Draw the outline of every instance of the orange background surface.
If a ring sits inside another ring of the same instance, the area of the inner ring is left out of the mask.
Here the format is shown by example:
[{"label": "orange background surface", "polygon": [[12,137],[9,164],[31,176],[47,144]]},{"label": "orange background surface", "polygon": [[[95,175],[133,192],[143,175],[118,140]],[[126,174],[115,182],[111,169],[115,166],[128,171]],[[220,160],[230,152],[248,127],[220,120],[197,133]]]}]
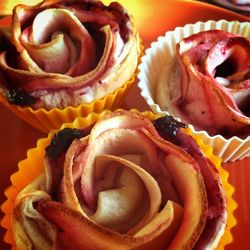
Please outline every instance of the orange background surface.
[{"label": "orange background surface", "polygon": [[[182,26],[188,23],[193,23],[199,21],[204,21],[212,19],[216,20],[223,19],[229,20],[250,21],[250,18],[237,14],[233,12],[197,1],[179,0],[119,0],[134,16],[136,25],[144,44],[145,48],[150,47],[151,42],[157,39],[158,35],[164,35],[166,31],[171,30],[178,26]],[[0,104],[0,204],[5,201],[4,191],[10,184],[10,175],[17,171],[17,163],[26,157],[26,151],[30,148],[35,147],[37,139],[43,137],[47,136],[26,124]],[[246,250],[250,249],[249,237],[250,219],[250,197],[249,193],[250,187],[250,182],[248,179],[250,176],[250,158],[230,163],[224,164],[223,167],[230,173],[229,182],[235,186],[235,192],[234,197],[239,205],[235,213],[238,222],[237,226],[233,229],[234,242],[225,248],[229,250],[237,249],[242,250]],[[135,83],[125,101],[123,108],[130,108],[135,107],[141,111],[149,109],[146,103],[140,95],[138,88]],[[4,231],[1,227],[0,232],[0,249],[10,249],[10,246],[5,244],[2,239]],[[3,0],[0,6],[0,12],[4,14],[9,13],[9,9],[3,9]],[[0,25],[8,24],[10,20],[5,18],[0,21]],[[2,212],[0,212],[0,217],[3,217]],[[103,1],[106,3],[111,1]]]}]

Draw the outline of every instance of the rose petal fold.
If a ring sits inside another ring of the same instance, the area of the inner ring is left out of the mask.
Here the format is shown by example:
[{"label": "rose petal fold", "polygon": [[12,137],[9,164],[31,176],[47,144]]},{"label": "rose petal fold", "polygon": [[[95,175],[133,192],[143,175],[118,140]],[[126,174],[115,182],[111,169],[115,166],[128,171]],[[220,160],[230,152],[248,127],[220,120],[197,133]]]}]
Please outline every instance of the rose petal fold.
[{"label": "rose petal fold", "polygon": [[[206,130],[210,135],[221,134],[226,137],[232,135],[244,136],[249,134],[250,125],[249,110],[249,69],[250,61],[249,57],[250,49],[250,43],[248,39],[224,31],[216,30],[211,30],[198,33],[182,40],[177,46],[177,55],[179,64],[182,74],[182,78],[176,77],[170,84],[170,96],[172,103],[172,110],[185,121],[193,125],[199,130]],[[172,86],[176,79],[178,88]]]}]

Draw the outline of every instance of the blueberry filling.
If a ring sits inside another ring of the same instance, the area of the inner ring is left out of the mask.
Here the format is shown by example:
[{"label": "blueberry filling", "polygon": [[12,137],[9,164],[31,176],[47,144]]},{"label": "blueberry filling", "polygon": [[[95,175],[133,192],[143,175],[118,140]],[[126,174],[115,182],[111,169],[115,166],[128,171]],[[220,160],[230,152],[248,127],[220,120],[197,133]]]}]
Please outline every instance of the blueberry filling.
[{"label": "blueberry filling", "polygon": [[30,105],[35,103],[37,99],[31,96],[26,92],[23,90],[8,90],[7,95],[7,99],[9,103],[14,104],[21,106]]}]

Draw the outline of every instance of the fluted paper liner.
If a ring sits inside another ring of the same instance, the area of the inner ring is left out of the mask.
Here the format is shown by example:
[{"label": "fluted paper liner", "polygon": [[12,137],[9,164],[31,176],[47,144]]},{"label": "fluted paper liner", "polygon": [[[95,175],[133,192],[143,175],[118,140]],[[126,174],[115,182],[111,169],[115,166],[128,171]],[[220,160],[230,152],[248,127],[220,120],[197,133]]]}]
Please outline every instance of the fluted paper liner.
[{"label": "fluted paper liner", "polygon": [[[165,110],[159,106],[154,98],[155,94],[154,91],[159,80],[159,77],[166,66],[172,62],[176,54],[176,44],[184,38],[188,37],[193,34],[203,31],[215,29],[223,30],[241,35],[245,37],[250,37],[250,22],[241,22],[235,21],[229,22],[224,20],[216,21],[211,20],[206,22],[198,22],[194,24],[188,24],[183,27],[177,27],[175,30],[166,32],[164,36],[158,37],[157,41],[153,42],[150,48],[145,51],[145,54],[142,58],[142,62],[139,66],[140,71],[138,75],[139,80],[138,85],[141,90],[141,95],[145,100],[152,110],[154,112],[158,114],[170,114],[178,118],[168,110]],[[190,124],[190,129],[196,134],[203,138],[205,143],[213,147],[213,153],[223,159],[223,162],[230,161],[234,161],[238,159],[242,159],[250,156],[250,135],[244,139],[234,136],[229,139],[227,139],[220,135],[211,136],[205,131],[198,131]]]},{"label": "fluted paper liner", "polygon": [[[11,186],[5,190],[5,195],[7,199],[1,207],[4,214],[4,216],[1,222],[1,226],[7,230],[4,237],[4,242],[12,245],[12,250],[16,249],[12,234],[11,223],[11,213],[14,206],[15,199],[20,191],[44,171],[43,159],[45,154],[45,149],[50,142],[53,135],[56,131],[52,131],[47,138],[39,139],[36,147],[27,151],[27,158],[19,162],[18,167],[18,171],[11,176]],[[237,203],[233,200],[232,196],[234,192],[234,189],[232,185],[228,183],[228,172],[221,167],[221,159],[213,154],[213,150],[211,146],[205,144],[199,136],[195,134],[193,136],[192,130],[188,129],[185,131],[194,137],[203,152],[214,164],[219,172],[226,195],[227,199],[227,208],[228,218],[224,233],[218,245],[217,249],[224,249],[224,246],[232,242],[234,240],[230,230],[237,224],[236,218],[234,217],[233,213],[237,206]],[[67,123],[62,125],[61,129],[66,127],[75,128],[85,128],[102,118],[106,114],[111,111],[105,110],[99,114],[95,113],[91,113],[86,117],[79,117],[72,123]],[[147,111],[142,114],[151,119],[155,119],[158,117],[151,112]],[[132,110],[136,113],[140,111]]]}]

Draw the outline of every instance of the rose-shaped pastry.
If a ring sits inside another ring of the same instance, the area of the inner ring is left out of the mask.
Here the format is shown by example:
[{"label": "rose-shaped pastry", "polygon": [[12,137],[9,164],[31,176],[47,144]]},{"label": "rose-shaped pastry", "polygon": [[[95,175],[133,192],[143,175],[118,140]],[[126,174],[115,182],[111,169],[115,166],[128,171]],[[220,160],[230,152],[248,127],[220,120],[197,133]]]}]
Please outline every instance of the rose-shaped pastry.
[{"label": "rose-shaped pastry", "polygon": [[[169,109],[184,121],[189,123],[199,130],[205,130],[211,135],[221,134],[225,137],[229,137],[235,135],[242,137],[246,136],[250,134],[250,69],[250,43],[249,39],[221,30],[211,30],[198,33],[184,39],[177,44],[176,61],[173,65],[173,73],[169,75],[167,90],[169,105]],[[158,100],[160,105],[166,105],[166,96],[162,95],[158,95]],[[159,88],[164,88],[165,84]]]},{"label": "rose-shaped pastry", "polygon": [[46,149],[45,161],[45,173],[30,184],[18,195],[12,215],[13,231],[17,249],[139,249],[200,249],[216,247],[224,231],[227,219],[226,200],[220,178],[215,167],[203,154],[193,139],[177,128],[183,125],[168,117],[160,118],[152,122],[142,115],[138,113],[121,110],[108,115],[93,126],[86,129],[77,129],[67,128],[55,134],[50,144]]},{"label": "rose-shaped pastry", "polygon": [[219,21],[209,20],[205,22],[199,22],[179,27],[158,38],[146,52],[139,67],[140,71],[138,76],[139,80],[138,86],[141,90],[141,95],[154,112],[160,114],[169,114],[188,124],[193,133],[202,138],[204,142],[213,148],[213,153],[224,161],[233,161],[250,156],[249,100],[249,47],[250,27],[249,22],[244,22],[220,20]]},{"label": "rose-shaped pastry", "polygon": [[34,109],[43,108],[47,109],[58,108],[62,109],[69,106],[76,106],[99,99],[121,87],[125,82],[129,80],[135,71],[138,62],[139,48],[139,39],[132,20],[123,7],[118,3],[111,3],[108,7],[99,1],[46,0],[35,6],[18,5],[14,8],[12,25],[10,29],[2,29],[1,34],[0,75],[1,93],[12,103],[19,105],[28,105]]},{"label": "rose-shaped pastry", "polygon": [[249,12],[250,10],[250,1],[248,0],[212,0],[212,2],[216,3],[224,7],[237,11],[244,12]]}]

